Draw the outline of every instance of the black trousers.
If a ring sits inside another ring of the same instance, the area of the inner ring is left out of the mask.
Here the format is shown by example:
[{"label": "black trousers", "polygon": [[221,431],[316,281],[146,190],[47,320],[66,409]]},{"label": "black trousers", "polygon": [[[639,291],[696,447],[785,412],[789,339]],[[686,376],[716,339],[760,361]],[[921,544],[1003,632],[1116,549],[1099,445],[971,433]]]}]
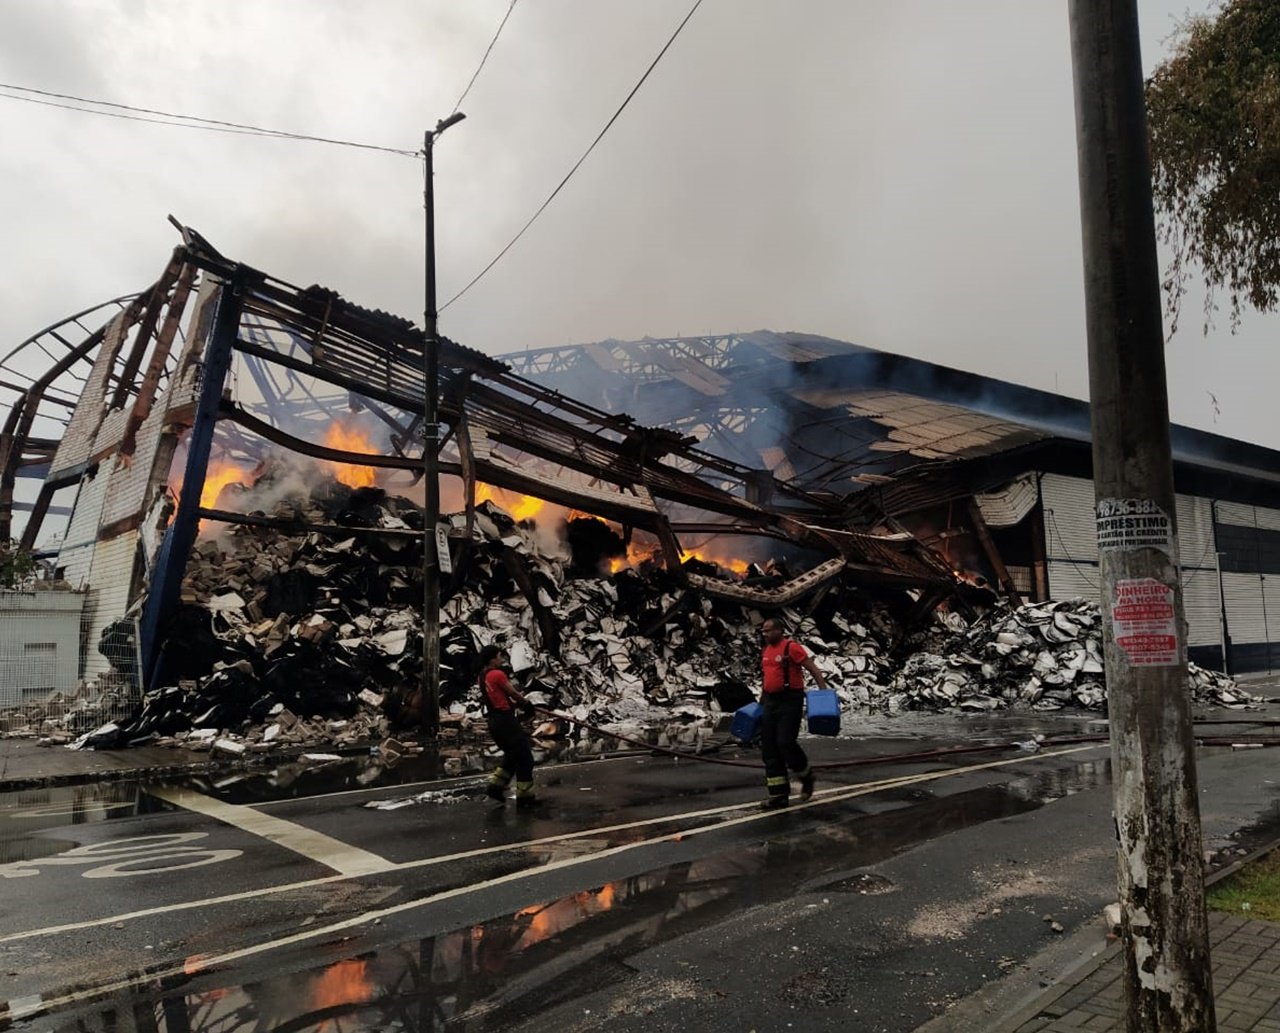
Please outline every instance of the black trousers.
[{"label": "black trousers", "polygon": [[495,743],[503,752],[501,765],[509,778],[513,774],[518,782],[531,782],[533,778],[534,759],[528,739],[514,712],[492,710],[488,716],[488,726],[490,734]]},{"label": "black trousers", "polygon": [[788,768],[801,775],[809,770],[809,760],[797,741],[804,709],[804,693],[800,690],[787,690],[774,693],[762,693],[761,746],[769,795],[789,796]]}]

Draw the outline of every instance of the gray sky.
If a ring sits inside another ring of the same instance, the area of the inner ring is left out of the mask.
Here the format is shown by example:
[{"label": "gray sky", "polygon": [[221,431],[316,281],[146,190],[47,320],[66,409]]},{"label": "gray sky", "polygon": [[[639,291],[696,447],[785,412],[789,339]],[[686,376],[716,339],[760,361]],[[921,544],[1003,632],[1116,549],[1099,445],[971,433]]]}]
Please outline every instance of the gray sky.
[{"label": "gray sky", "polygon": [[[440,317],[443,333],[488,353],[589,340],[766,329],[810,331],[1083,398],[1087,387],[1071,72],[1065,0],[706,0],[643,89],[554,204],[488,276]],[[355,301],[422,320],[421,166],[408,158],[316,145],[152,126],[0,100],[0,223],[4,228],[0,349],[76,310],[143,286],[158,275],[176,241],[167,213],[195,227],[226,253],[300,285],[322,282]],[[202,116],[415,149],[424,127],[451,112],[507,7],[507,0],[224,0],[216,5],[133,0],[4,0],[0,8],[0,81]],[[592,140],[690,7],[691,0],[520,0],[464,108],[469,117],[436,147],[440,299],[449,299],[509,240]],[[1270,411],[1279,362],[1272,342],[1277,318],[1250,316],[1234,337],[1225,320],[1204,339],[1197,297],[1167,351],[1175,421],[1280,448]],[[1210,0],[1140,0],[1148,68],[1181,14],[1204,9]]]}]

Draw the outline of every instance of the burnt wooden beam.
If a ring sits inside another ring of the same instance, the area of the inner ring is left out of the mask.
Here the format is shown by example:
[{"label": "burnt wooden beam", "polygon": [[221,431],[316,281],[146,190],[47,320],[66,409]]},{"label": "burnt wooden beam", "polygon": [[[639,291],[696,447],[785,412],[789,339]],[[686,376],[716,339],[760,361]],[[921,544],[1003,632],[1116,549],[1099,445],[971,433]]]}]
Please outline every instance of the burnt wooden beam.
[{"label": "burnt wooden beam", "polygon": [[971,524],[996,575],[1001,588],[1014,606],[1022,606],[1022,599],[1010,576],[987,525],[976,499],[970,496],[967,506]]}]

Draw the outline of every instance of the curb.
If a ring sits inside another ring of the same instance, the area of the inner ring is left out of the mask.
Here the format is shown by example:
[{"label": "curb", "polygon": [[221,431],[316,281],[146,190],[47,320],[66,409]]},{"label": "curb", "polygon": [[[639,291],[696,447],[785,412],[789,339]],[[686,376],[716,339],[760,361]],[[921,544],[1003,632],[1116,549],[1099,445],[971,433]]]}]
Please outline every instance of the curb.
[{"label": "curb", "polygon": [[[1121,952],[1123,944],[1118,938],[1093,956],[1066,968],[1055,978],[1054,983],[1033,1000],[1026,1002],[997,1019],[989,1028],[989,1033],[1014,1033]],[[1235,874],[1243,868],[1280,847],[1279,837],[1205,877],[1204,884],[1206,890],[1217,883]],[[1087,932],[1087,926],[1077,931],[1073,938]]]}]

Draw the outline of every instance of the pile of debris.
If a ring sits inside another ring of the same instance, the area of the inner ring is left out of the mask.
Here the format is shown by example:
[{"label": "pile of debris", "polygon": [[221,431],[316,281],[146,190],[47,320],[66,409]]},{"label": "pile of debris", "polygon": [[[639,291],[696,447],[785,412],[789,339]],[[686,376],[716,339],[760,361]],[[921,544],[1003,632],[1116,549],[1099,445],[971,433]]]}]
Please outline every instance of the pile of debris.
[{"label": "pile of debris", "polygon": [[[382,740],[391,725],[421,708],[421,510],[376,488],[350,489],[331,480],[322,490],[287,495],[253,525],[237,525],[198,544],[189,563],[181,607],[167,630],[166,683],[146,693],[134,716],[99,728],[82,722],[82,745],[115,746],[141,741],[170,742],[237,752],[291,744],[340,746]],[[616,731],[676,722],[701,728],[756,697],[759,677],[759,624],[767,614],[688,586],[659,564],[646,562],[608,574],[600,543],[613,535],[600,521],[576,520],[552,530],[516,520],[490,501],[478,505],[470,538],[463,514],[450,517],[452,573],[441,594],[441,693],[451,728],[482,716],[474,682],[477,651],[493,641],[508,649],[517,682],[533,701]],[[1079,600],[1012,607],[999,602],[973,623],[941,610],[912,631],[905,627],[916,601],[907,593],[877,594],[845,582],[834,585],[807,608],[780,611],[794,639],[807,646],[846,706],[887,710],[1101,707],[1106,703],[1097,605]],[[1222,706],[1244,706],[1252,701],[1230,679],[1192,666],[1194,700]],[[704,575],[730,577],[712,563],[689,559],[685,568]]]},{"label": "pile of debris", "polygon": [[[1100,711],[1105,705],[1106,695],[1100,611],[1096,603],[1077,599],[1018,607],[998,606],[970,625],[956,628],[956,633],[933,650],[914,652],[891,678],[876,703],[889,710],[956,708],[990,710],[1019,705],[1045,711],[1071,706]],[[1193,703],[1238,708],[1257,702],[1257,698],[1240,689],[1231,678],[1189,663],[1189,683]]]}]

